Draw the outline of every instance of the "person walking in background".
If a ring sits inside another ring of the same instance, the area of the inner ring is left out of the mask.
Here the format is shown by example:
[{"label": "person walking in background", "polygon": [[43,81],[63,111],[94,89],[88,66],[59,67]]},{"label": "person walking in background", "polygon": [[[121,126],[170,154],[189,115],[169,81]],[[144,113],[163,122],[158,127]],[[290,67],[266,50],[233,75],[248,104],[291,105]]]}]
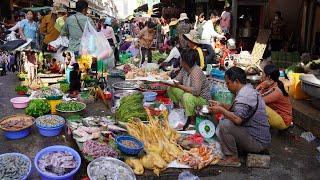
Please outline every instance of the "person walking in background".
[{"label": "person walking in background", "polygon": [[275,12],[275,15],[270,27],[271,29],[271,37],[270,35],[271,41],[271,51],[280,51],[283,47],[283,42],[285,39],[285,30],[283,19],[280,11],[276,11],[278,12]]},{"label": "person walking in background", "polygon": [[81,40],[85,26],[85,25],[88,20],[95,28],[93,20],[90,17],[86,16],[88,8],[88,3],[85,1],[79,1],[76,3],[76,7],[77,13],[67,18],[64,26],[61,31],[60,35],[63,36],[67,36],[69,39],[69,44],[68,51],[70,51],[74,52],[76,56],[78,56]]},{"label": "person walking in background", "polygon": [[10,53],[8,60],[9,58],[9,65],[8,63],[9,69],[8,67],[9,71],[10,71],[14,73],[16,71],[15,64],[16,66],[16,62],[15,55],[12,53]]},{"label": "person walking in background", "polygon": [[54,27],[56,22],[57,16],[57,8],[59,7],[53,7],[51,11],[48,15],[44,16],[42,20],[41,19],[40,28],[40,32],[43,36],[44,34],[43,46],[43,50],[46,50],[50,42],[56,40],[59,36],[59,31]]},{"label": "person walking in background", "polygon": [[67,10],[63,8],[61,8],[57,10],[58,16],[58,18],[57,18],[54,26],[58,31],[60,33],[65,23],[66,19],[68,15]]},{"label": "person walking in background", "polygon": [[177,28],[178,20],[176,18],[172,18],[169,24],[169,39],[173,39],[173,38],[177,37]]},{"label": "person walking in background", "polygon": [[26,15],[26,21],[21,21],[19,29],[19,33],[21,37],[21,39],[25,40],[30,39],[32,40],[31,44],[31,48],[33,48],[33,49],[37,47],[37,37],[38,25],[34,20],[34,12],[30,11],[28,11]]},{"label": "person walking in background", "polygon": [[179,38],[179,44],[181,49],[186,49],[188,45],[187,41],[183,38],[184,33],[185,34],[188,34],[192,28],[191,24],[189,23],[189,19],[186,13],[182,13],[180,14],[179,23],[177,27],[177,35]]},{"label": "person walking in background", "polygon": [[227,3],[224,8],[224,10],[221,15],[220,22],[220,27],[223,33],[225,34],[230,33],[231,21],[230,5],[231,4]]},{"label": "person walking in background", "polygon": [[209,20],[205,23],[203,27],[203,31],[201,37],[201,41],[203,48],[207,49],[208,53],[208,54],[205,59],[207,65],[208,64],[213,64],[217,63],[217,61],[215,55],[214,48],[213,50],[214,44],[214,38],[218,38],[221,39],[225,38],[224,36],[220,34],[215,31],[214,24],[219,20],[219,16],[217,11],[213,11],[210,16],[210,20]]},{"label": "person walking in background", "polygon": [[115,30],[111,27],[112,23],[112,19],[109,17],[108,16],[105,20],[103,29],[101,31],[106,39],[108,39],[108,41],[111,47],[113,47],[114,51],[114,55],[116,60],[115,65],[118,61],[119,63],[119,54],[116,54],[115,48],[116,49],[118,45],[117,41],[114,31]]},{"label": "person walking in background", "polygon": [[140,45],[141,46],[142,60],[142,65],[145,61],[145,57],[147,54],[148,59],[148,63],[151,63],[152,61],[152,54],[151,49],[155,33],[155,24],[149,21],[148,23],[147,21],[147,26],[143,28],[140,32],[138,36]]}]

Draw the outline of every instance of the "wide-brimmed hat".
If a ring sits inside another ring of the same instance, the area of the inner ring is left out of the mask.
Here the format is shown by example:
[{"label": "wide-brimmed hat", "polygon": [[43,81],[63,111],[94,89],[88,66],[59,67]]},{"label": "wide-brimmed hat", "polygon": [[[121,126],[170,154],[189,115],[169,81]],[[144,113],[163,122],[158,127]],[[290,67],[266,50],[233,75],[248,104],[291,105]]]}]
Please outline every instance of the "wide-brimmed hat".
[{"label": "wide-brimmed hat", "polygon": [[64,13],[68,11],[62,6],[64,5],[59,4],[55,4],[57,5],[53,5],[55,6],[51,8],[51,11],[53,14]]},{"label": "wide-brimmed hat", "polygon": [[181,13],[180,16],[181,17],[177,20],[180,21],[184,20],[189,19],[186,13]]},{"label": "wide-brimmed hat", "polygon": [[178,22],[179,21],[175,18],[172,18],[169,24],[169,26],[175,26]]},{"label": "wide-brimmed hat", "polygon": [[194,30],[191,30],[188,34],[184,34],[184,38],[196,44],[201,44],[201,37],[198,31]]}]

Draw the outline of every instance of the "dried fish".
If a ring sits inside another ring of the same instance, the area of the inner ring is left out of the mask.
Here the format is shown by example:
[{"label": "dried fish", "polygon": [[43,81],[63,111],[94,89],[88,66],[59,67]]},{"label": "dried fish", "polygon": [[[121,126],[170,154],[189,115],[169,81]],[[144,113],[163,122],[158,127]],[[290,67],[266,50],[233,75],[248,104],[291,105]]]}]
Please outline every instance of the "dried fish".
[{"label": "dried fish", "polygon": [[71,153],[67,152],[52,152],[43,156],[39,159],[38,164],[39,168],[44,172],[55,175],[60,176],[64,175],[70,172],[77,167],[77,163],[75,159]]},{"label": "dried fish", "polygon": [[19,180],[26,176],[27,175],[30,168],[31,164],[27,159],[22,156],[10,154],[0,157],[0,179],[3,180]]}]

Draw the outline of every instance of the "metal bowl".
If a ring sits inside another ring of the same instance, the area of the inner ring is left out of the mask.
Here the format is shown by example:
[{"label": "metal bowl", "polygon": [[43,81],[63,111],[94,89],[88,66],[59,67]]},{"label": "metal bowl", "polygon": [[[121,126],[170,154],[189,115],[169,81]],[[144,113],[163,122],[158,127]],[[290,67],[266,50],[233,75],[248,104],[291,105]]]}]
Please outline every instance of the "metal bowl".
[{"label": "metal bowl", "polygon": [[130,81],[124,81],[122,82],[117,82],[112,85],[112,87],[116,90],[134,90],[139,88],[139,85],[138,87],[137,83]]},{"label": "metal bowl", "polygon": [[136,90],[117,90],[119,91],[115,91],[114,96],[115,98],[120,99],[123,97],[130,95],[136,92],[139,92]]}]

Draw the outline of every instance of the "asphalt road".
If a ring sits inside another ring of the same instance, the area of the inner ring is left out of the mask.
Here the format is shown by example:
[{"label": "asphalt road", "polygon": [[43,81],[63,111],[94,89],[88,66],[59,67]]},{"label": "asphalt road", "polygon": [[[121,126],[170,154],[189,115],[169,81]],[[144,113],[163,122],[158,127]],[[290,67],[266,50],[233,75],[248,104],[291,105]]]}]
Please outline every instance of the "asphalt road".
[{"label": "asphalt road", "polygon": [[[278,180],[319,179],[320,177],[320,163],[315,157],[320,154],[315,148],[320,145],[319,141],[310,143],[299,137],[302,131],[299,128],[295,127],[288,131],[282,132],[272,131],[272,145],[269,150],[271,155],[271,164],[269,169],[255,168],[247,168],[245,165],[244,157],[242,157],[243,161],[241,168],[235,168],[212,166],[199,171],[191,170],[192,173],[199,176],[203,179],[207,180],[216,179],[226,180],[231,179],[273,179]],[[43,148],[52,145],[58,145],[58,144],[70,146],[76,148],[73,141],[69,139],[65,132],[54,138],[47,138],[43,137],[37,132],[36,128],[33,128],[31,134],[26,138],[19,140],[9,140],[4,137],[0,131],[0,154],[10,152],[19,152],[25,154],[33,160],[37,152]],[[23,113],[23,110],[18,110],[13,108],[10,102],[10,98],[17,96],[14,91],[15,87],[19,82],[15,75],[9,73],[5,76],[0,76],[0,118],[18,113]],[[148,172],[143,176],[138,177],[138,179],[177,179],[178,175],[184,170],[168,169],[162,173],[160,177],[156,177],[150,172]],[[100,102],[87,105],[86,115],[107,115],[111,112]],[[83,163],[81,170],[75,179],[80,179],[85,173],[86,166]],[[34,167],[30,179],[39,179],[38,175]]]}]

